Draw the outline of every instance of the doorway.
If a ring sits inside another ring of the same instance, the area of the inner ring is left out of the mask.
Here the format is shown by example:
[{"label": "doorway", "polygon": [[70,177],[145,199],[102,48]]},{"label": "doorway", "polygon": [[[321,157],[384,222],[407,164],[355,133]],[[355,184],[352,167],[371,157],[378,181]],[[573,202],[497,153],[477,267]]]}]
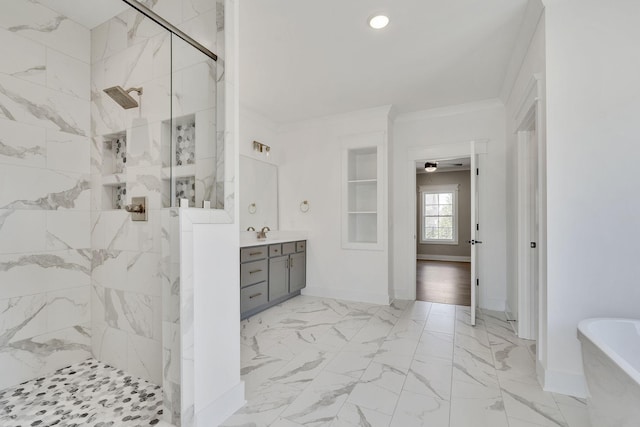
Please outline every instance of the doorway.
[{"label": "doorway", "polygon": [[466,157],[436,160],[432,159],[416,161],[416,227],[417,231],[416,248],[416,299],[429,302],[467,306],[471,305],[471,232],[471,181],[470,177],[471,159]]},{"label": "doorway", "polygon": [[[471,161],[471,170],[476,171],[480,166],[481,159],[487,154],[487,146],[488,140],[474,140],[465,142],[436,145],[429,147],[410,149],[407,154],[408,163],[407,176],[409,184],[407,197],[410,202],[410,209],[406,211],[408,224],[416,224],[417,201],[416,192],[416,162],[426,159],[450,159],[470,157]],[[476,308],[479,299],[483,299],[482,288],[477,287],[480,277],[482,260],[481,253],[477,250],[479,245],[471,245],[471,278],[469,285],[471,296],[470,315],[470,324],[475,326]],[[417,242],[419,234],[417,227],[414,227],[413,238],[403,240],[407,243],[406,250],[409,256],[406,260],[407,274],[411,277],[407,280],[409,299],[416,299],[416,289],[415,285],[417,274]],[[476,224],[481,221],[479,206],[479,195],[483,193],[478,190],[480,178],[475,174],[471,174],[471,197],[473,206],[471,223]],[[470,241],[478,243],[479,232],[475,226],[471,230],[472,237]]]},{"label": "doorway", "polygon": [[544,337],[539,335],[539,331],[544,330],[546,302],[546,179],[545,159],[546,155],[545,130],[543,108],[543,90],[540,77],[534,76],[523,98],[521,109],[515,118],[516,128],[516,175],[517,182],[516,195],[517,211],[515,229],[515,273],[516,283],[508,289],[512,303],[508,306],[507,315],[509,319],[514,321],[514,329],[520,338],[538,341],[538,351],[546,345]]}]

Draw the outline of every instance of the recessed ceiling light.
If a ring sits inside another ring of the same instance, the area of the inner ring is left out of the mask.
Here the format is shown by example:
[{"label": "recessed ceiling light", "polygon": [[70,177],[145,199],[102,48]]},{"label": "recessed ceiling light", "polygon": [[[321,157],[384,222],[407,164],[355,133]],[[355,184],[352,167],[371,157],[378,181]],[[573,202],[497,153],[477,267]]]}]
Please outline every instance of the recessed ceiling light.
[{"label": "recessed ceiling light", "polygon": [[374,29],[381,29],[387,26],[389,22],[389,18],[385,15],[375,15],[369,19],[369,26]]}]

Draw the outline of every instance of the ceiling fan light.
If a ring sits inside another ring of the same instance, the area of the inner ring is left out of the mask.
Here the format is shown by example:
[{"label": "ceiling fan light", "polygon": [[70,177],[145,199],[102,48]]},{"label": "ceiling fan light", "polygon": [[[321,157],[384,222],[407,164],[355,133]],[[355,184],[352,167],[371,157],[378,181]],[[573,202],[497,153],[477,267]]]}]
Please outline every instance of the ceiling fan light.
[{"label": "ceiling fan light", "polygon": [[437,169],[437,163],[430,162],[426,162],[425,165],[425,171],[429,173],[431,172],[435,172]]},{"label": "ceiling fan light", "polygon": [[389,21],[389,19],[386,15],[382,15],[381,14],[373,16],[369,19],[369,26],[374,29],[380,29],[384,28],[388,25]]}]

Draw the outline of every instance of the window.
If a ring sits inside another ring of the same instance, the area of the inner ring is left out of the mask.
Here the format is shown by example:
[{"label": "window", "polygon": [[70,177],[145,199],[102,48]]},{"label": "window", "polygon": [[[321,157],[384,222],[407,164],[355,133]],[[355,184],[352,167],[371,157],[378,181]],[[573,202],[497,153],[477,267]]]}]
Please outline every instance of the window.
[{"label": "window", "polygon": [[446,186],[420,186],[421,231],[420,242],[427,244],[458,244],[458,238],[457,203],[458,185],[448,185]]}]

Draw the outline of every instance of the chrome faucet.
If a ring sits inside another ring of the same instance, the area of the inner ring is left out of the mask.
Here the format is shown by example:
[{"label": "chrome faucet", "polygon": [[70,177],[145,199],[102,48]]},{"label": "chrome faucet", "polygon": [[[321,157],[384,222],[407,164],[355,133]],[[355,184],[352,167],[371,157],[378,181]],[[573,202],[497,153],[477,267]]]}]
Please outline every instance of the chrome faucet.
[{"label": "chrome faucet", "polygon": [[265,226],[258,232],[257,237],[259,239],[265,239],[267,238],[267,234],[265,234],[269,231],[271,231],[269,227],[267,226]]},{"label": "chrome faucet", "polygon": [[253,226],[249,226],[246,231],[256,231],[254,227]]}]

